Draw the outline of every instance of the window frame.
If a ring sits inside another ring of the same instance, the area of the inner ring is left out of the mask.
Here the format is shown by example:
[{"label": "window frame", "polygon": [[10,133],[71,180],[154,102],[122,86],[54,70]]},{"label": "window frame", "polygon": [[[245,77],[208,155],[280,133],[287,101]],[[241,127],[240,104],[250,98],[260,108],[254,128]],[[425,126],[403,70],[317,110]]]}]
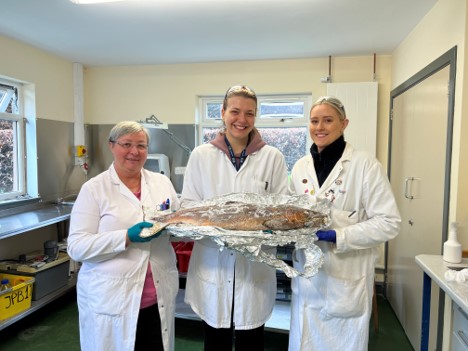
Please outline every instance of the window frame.
[{"label": "window frame", "polygon": [[[307,127],[309,122],[309,114],[312,103],[312,94],[308,93],[298,93],[294,94],[269,94],[257,95],[257,106],[258,104],[255,126],[259,128],[264,127]],[[303,117],[297,118],[282,118],[266,117],[262,118],[259,114],[261,104],[265,102],[304,102],[304,112]],[[214,128],[221,128],[223,124],[221,119],[217,120],[207,118],[207,105],[210,103],[218,103],[222,104],[225,97],[220,95],[218,96],[198,96],[199,104],[197,114],[196,123],[198,124],[197,139],[197,145],[201,145],[203,138],[203,128],[207,127]]]},{"label": "window frame", "polygon": [[28,195],[27,178],[26,145],[26,119],[24,115],[24,85],[20,82],[5,78],[0,77],[0,86],[16,88],[17,100],[17,111],[8,112],[4,111],[8,105],[8,101],[11,100],[11,96],[15,93],[14,90],[7,94],[8,99],[1,101],[0,119],[14,122],[13,132],[14,130],[14,162],[15,166],[13,170],[14,184],[13,191],[6,193],[0,194],[0,204],[31,197]]}]

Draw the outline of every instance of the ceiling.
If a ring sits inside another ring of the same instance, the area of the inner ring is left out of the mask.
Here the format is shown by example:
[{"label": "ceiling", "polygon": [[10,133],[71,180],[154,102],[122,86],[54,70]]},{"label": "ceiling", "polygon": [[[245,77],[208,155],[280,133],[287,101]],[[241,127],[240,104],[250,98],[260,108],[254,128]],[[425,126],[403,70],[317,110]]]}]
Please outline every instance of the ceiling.
[{"label": "ceiling", "polygon": [[263,60],[336,56],[389,55],[413,29],[435,4],[437,0],[224,0],[138,0],[88,5],[78,5],[66,0],[0,0],[0,34],[29,44],[74,62],[79,62],[86,66],[159,64],[249,60]]}]

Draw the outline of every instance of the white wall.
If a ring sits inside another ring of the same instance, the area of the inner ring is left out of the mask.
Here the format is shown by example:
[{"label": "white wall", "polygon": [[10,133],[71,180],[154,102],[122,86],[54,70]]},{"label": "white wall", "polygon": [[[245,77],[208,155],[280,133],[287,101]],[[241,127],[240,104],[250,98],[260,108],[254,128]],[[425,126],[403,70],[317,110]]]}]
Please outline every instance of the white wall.
[{"label": "white wall", "polygon": [[[286,93],[310,93],[314,98],[326,94],[326,84],[321,83],[320,78],[328,75],[328,57],[323,58],[292,60],[225,62],[201,64],[185,64],[144,66],[90,67],[85,70],[85,123],[112,124],[124,119],[141,120],[153,114],[165,122],[176,124],[194,123],[198,95],[221,95],[233,84],[245,84],[250,86],[259,94]],[[386,166],[389,98],[391,73],[391,56],[377,56],[376,73],[379,89],[378,137],[380,142],[378,146],[378,156]],[[353,82],[372,81],[373,69],[373,54],[368,56],[332,58],[332,77],[334,82]]]},{"label": "white wall", "polygon": [[72,63],[44,51],[0,35],[0,46],[2,49],[0,57],[0,76],[12,78],[25,82],[31,83],[35,87],[36,117],[40,118],[63,121],[73,121],[74,117],[73,112],[73,67]]}]

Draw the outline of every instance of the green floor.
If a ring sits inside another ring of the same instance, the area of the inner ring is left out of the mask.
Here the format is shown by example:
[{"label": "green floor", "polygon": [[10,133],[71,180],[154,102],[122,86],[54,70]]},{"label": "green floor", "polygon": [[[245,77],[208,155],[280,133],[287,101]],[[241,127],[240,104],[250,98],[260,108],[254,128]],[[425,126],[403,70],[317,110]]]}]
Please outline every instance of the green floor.
[{"label": "green floor", "polygon": [[[78,319],[75,293],[70,293],[0,332],[0,351],[17,351],[21,350],[28,351],[60,351],[64,350],[71,351],[79,351]],[[379,332],[375,333],[372,328],[370,332],[369,351],[409,351],[413,350],[389,304],[383,297],[378,296]],[[203,330],[200,322],[176,319],[176,351],[181,350],[186,351],[203,350],[202,341]],[[287,351],[288,334],[266,333],[265,340],[265,351]]]}]

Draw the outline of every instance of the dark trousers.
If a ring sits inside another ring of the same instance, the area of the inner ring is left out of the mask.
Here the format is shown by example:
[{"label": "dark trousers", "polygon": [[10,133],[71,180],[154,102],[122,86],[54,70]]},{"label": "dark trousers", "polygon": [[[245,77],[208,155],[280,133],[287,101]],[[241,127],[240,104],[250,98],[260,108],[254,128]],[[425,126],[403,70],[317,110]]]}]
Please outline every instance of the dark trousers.
[{"label": "dark trousers", "polygon": [[137,325],[135,348],[135,351],[164,351],[162,339],[160,317],[158,308],[158,304],[156,304],[140,310]]},{"label": "dark trousers", "polygon": [[256,329],[244,330],[234,330],[234,328],[223,328],[219,329],[211,327],[207,323],[203,322],[205,335],[204,342],[204,351],[232,351],[233,339],[235,340],[235,351],[264,351],[264,325]]}]

